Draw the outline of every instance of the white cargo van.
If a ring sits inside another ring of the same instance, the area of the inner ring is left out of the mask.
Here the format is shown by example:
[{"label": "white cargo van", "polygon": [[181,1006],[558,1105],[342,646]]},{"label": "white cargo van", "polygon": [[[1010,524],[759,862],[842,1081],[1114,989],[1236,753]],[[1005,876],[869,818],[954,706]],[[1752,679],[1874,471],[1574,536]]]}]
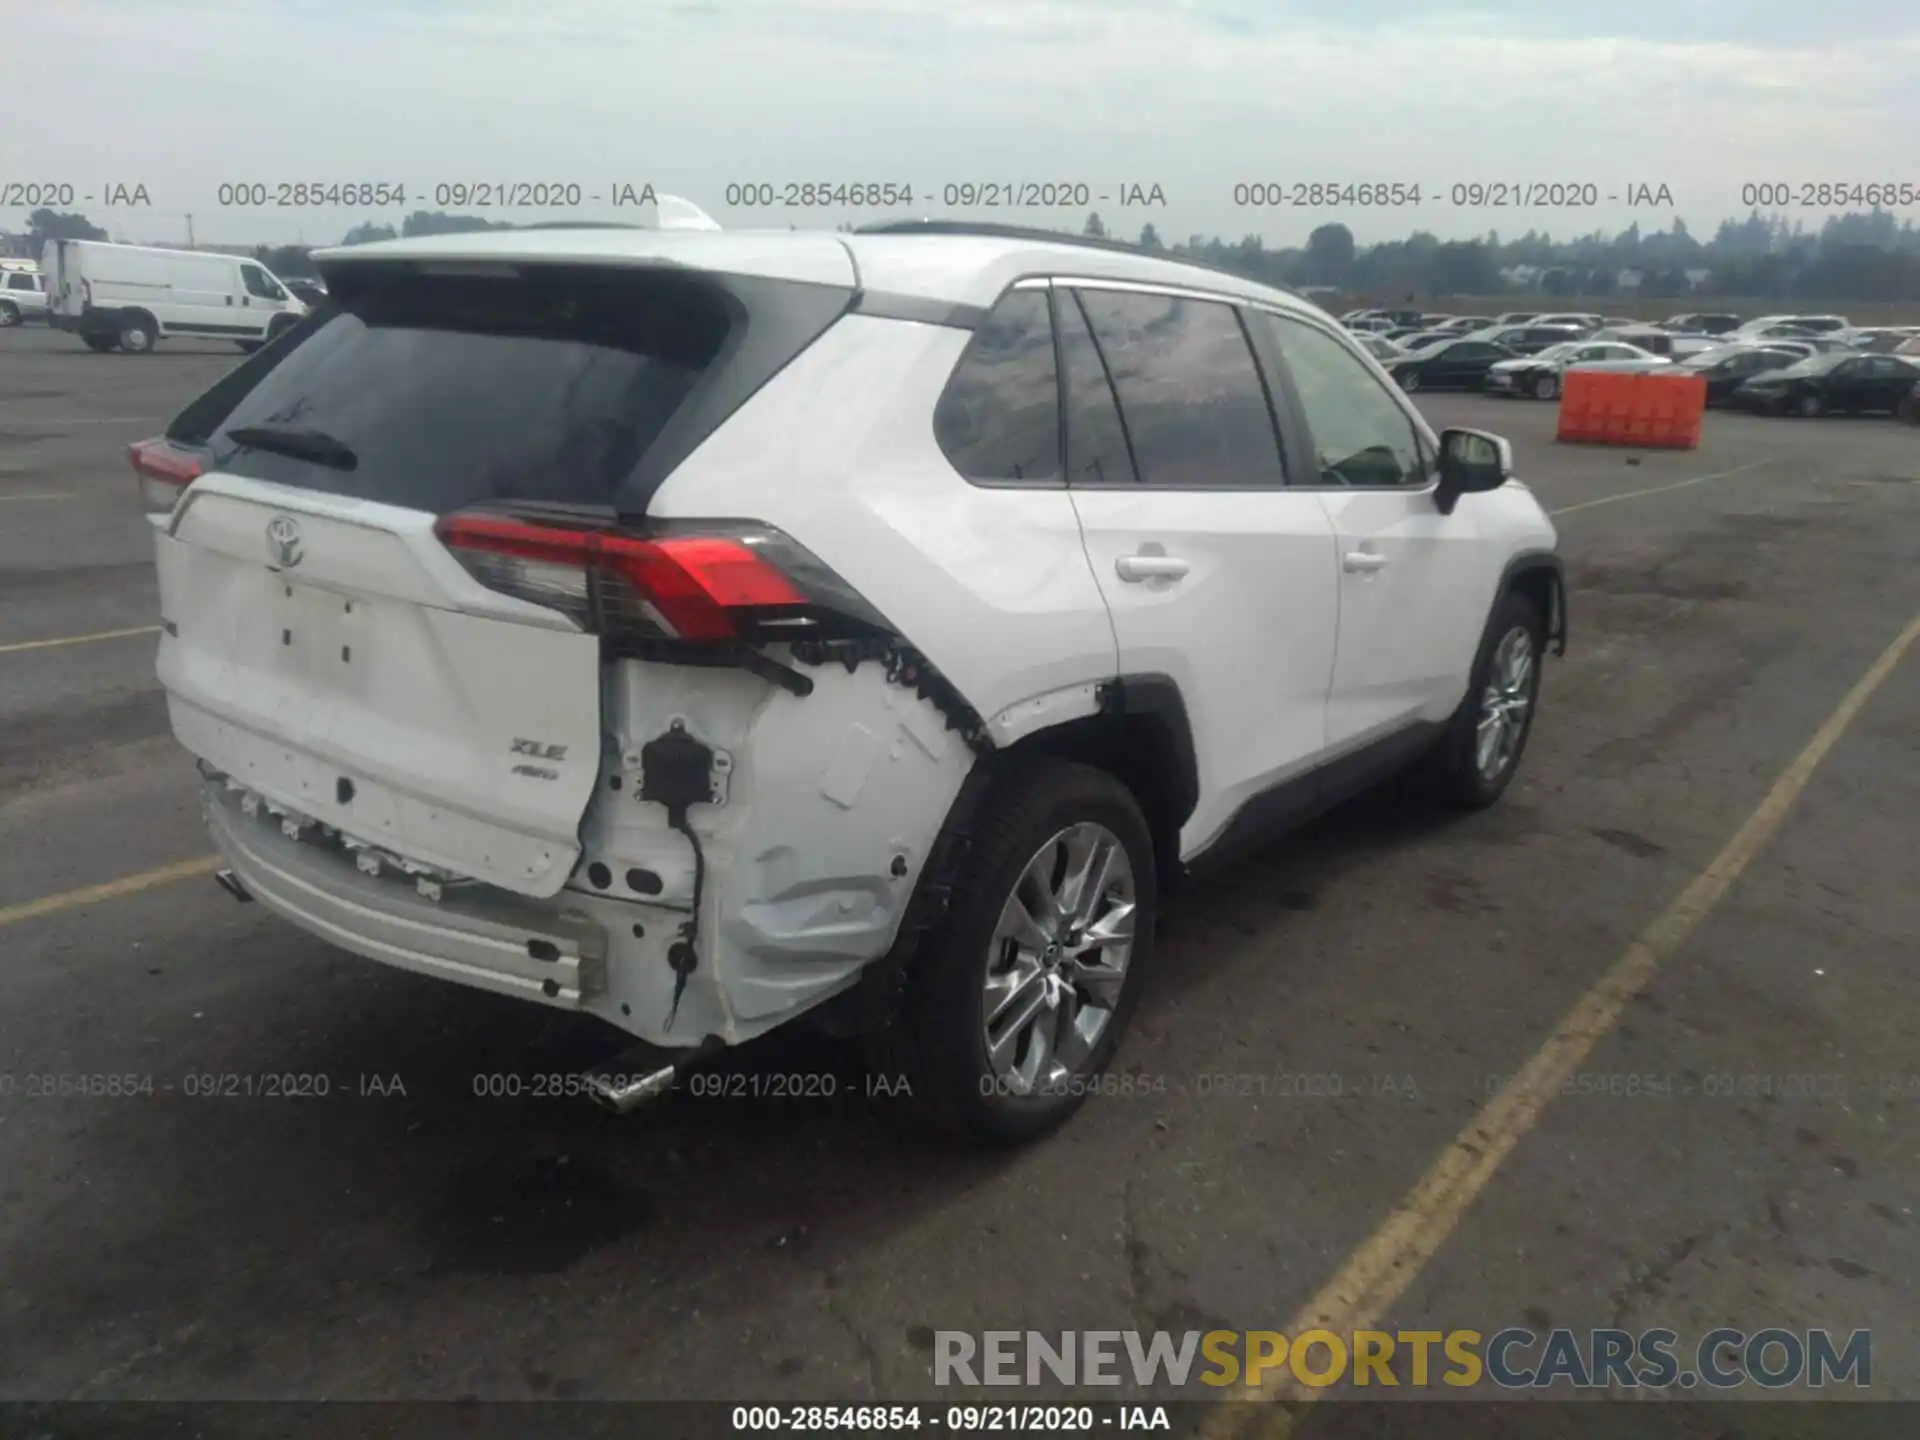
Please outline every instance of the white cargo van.
[{"label": "white cargo van", "polygon": [[249,352],[282,333],[306,313],[306,306],[260,263],[243,257],[205,252],[171,250],[56,238],[45,245],[41,267],[46,282],[49,320],[53,327],[75,333],[93,350],[148,353],[160,339],[180,337],[232,339]]}]

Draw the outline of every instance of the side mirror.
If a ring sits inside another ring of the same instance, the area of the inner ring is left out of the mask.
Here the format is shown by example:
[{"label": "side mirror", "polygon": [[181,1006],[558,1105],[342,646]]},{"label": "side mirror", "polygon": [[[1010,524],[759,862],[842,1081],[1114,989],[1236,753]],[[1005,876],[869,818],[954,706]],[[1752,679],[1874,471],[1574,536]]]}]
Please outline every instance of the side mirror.
[{"label": "side mirror", "polygon": [[1452,514],[1460,495],[1498,489],[1514,476],[1511,446],[1504,438],[1483,431],[1452,427],[1442,433],[1439,463],[1439,480],[1435,496],[1436,505],[1442,514]]}]

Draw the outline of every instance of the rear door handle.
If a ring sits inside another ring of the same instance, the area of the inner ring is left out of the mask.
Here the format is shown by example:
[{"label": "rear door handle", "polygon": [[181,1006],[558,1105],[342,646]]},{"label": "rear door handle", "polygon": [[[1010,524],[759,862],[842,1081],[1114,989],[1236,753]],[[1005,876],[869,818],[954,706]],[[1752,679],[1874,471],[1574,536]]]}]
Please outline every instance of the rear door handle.
[{"label": "rear door handle", "polygon": [[1116,560],[1115,570],[1122,581],[1140,582],[1155,578],[1180,579],[1188,573],[1189,565],[1184,559],[1163,555],[1138,554],[1122,556]]},{"label": "rear door handle", "polygon": [[1344,558],[1344,569],[1349,573],[1373,573],[1383,569],[1390,563],[1386,556],[1374,552],[1364,551],[1347,552]]}]

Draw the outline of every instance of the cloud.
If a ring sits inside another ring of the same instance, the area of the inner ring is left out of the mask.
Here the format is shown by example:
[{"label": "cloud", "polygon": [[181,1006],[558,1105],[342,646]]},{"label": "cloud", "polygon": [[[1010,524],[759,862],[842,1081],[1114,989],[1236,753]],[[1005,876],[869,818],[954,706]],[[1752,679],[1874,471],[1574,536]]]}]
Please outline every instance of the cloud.
[{"label": "cloud", "polygon": [[[1021,180],[1161,184],[1168,208],[1104,215],[1119,232],[1265,234],[1272,243],[1299,243],[1316,224],[1340,218],[1364,241],[1426,228],[1444,236],[1544,227],[1560,233],[1667,221],[1611,203],[1594,212],[1477,212],[1429,202],[1416,211],[1251,210],[1231,203],[1242,181],[1403,181],[1447,197],[1454,182],[1494,179],[1589,180],[1611,195],[1633,181],[1668,184],[1697,233],[1738,210],[1742,181],[1911,179],[1911,137],[1920,127],[1920,6],[1906,0],[1823,0],[1817,18],[1780,0],[1615,0],[1603,7],[1394,0],[967,0],[544,0],[68,0],[24,9],[0,52],[0,126],[50,179],[146,182],[156,209],[107,220],[133,238],[180,238],[188,211],[203,239],[333,238],[368,214],[235,210],[216,203],[222,181],[405,181],[411,208],[434,208],[434,184],[456,179],[649,182],[700,201],[728,226],[837,223],[863,212],[728,209],[728,184],[875,180],[914,185],[916,213],[949,213],[947,183]],[[978,217],[1077,226],[1080,213],[1025,211]],[[88,64],[51,68],[32,58],[81,47]]]}]

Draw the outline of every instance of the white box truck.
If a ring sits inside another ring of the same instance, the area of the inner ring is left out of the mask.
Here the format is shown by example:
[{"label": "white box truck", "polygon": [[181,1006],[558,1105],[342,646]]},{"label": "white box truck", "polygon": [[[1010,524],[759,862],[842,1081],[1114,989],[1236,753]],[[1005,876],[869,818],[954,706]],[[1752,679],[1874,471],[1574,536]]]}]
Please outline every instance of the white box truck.
[{"label": "white box truck", "polygon": [[56,328],[76,334],[94,351],[148,354],[159,340],[179,337],[231,339],[250,352],[276,337],[306,313],[306,306],[260,263],[244,257],[197,251],[182,251],[56,238],[45,245],[41,263],[48,300],[48,320]]}]

